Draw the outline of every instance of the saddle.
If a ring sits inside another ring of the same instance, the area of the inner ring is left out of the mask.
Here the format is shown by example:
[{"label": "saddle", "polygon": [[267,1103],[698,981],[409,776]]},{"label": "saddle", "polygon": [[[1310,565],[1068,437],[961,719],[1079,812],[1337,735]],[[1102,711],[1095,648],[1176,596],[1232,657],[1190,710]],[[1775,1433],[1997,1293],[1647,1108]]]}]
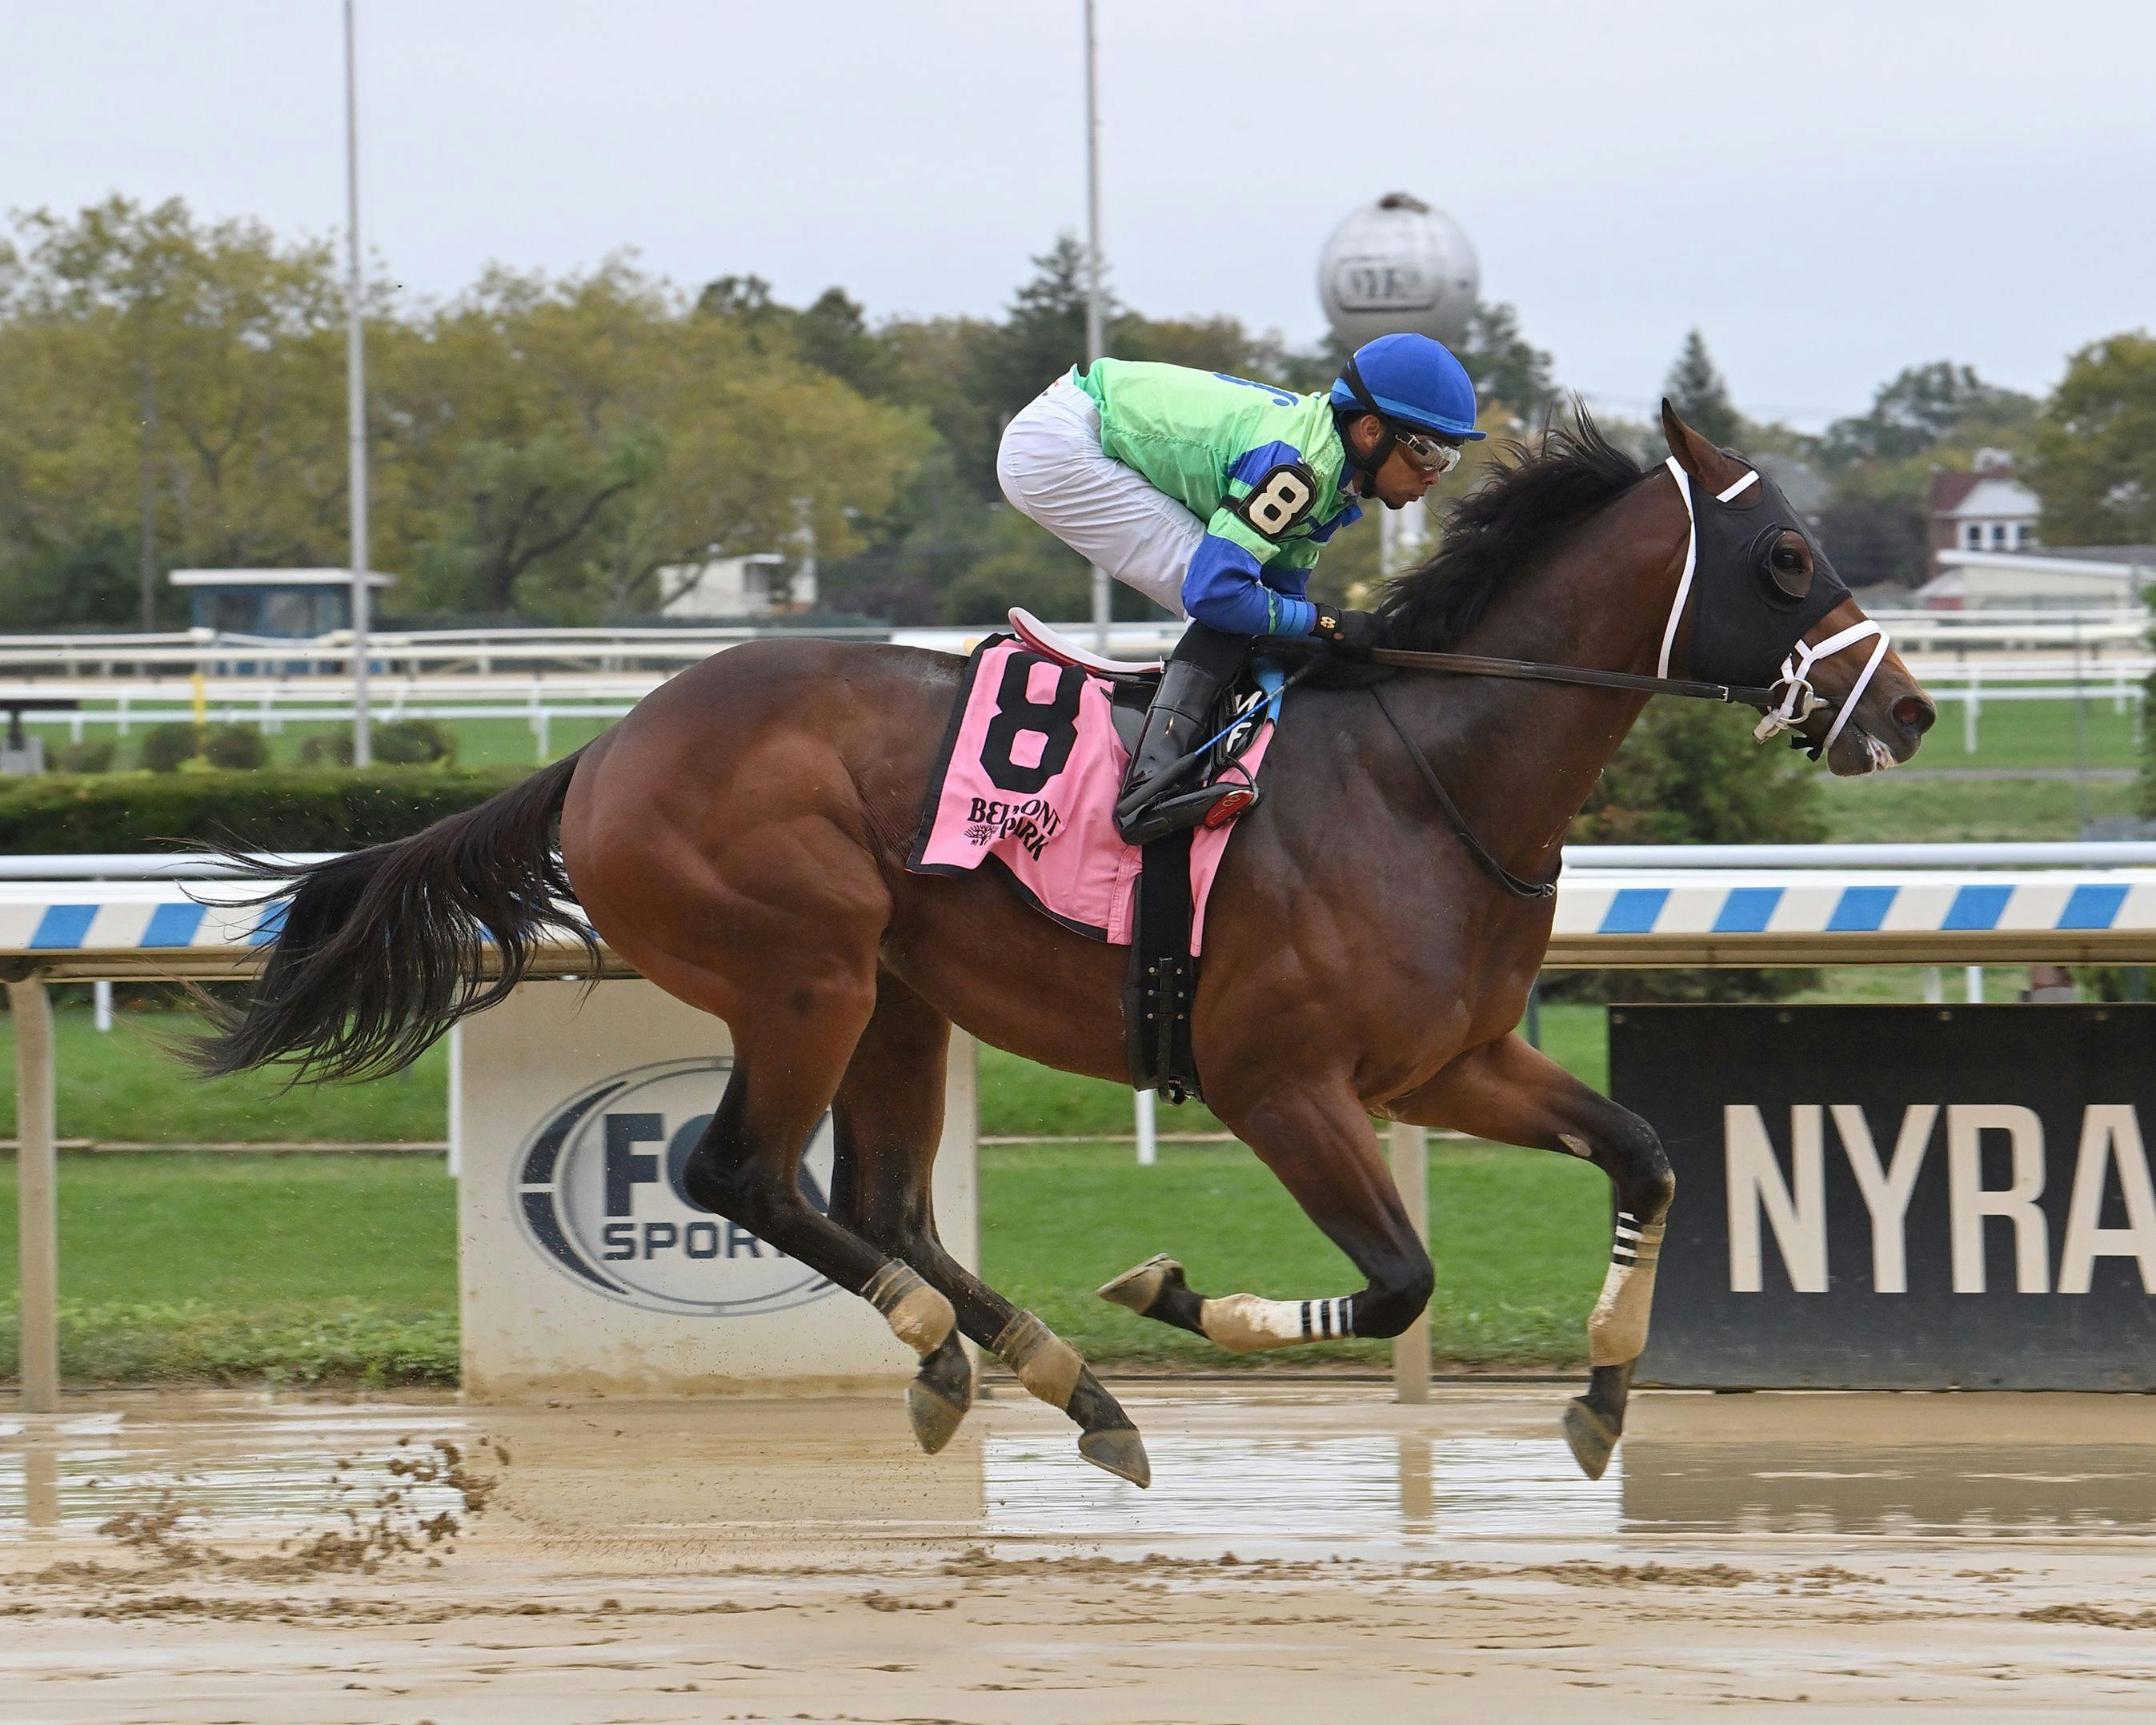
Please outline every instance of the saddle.
[{"label": "saddle", "polygon": [[[1029,649],[1111,681],[1113,720],[1117,736],[1127,753],[1136,754],[1143,721],[1164,665],[1163,660],[1136,661],[1113,660],[1090,651],[1018,607],[1008,613],[1014,632]],[[1238,762],[1254,739],[1267,708],[1259,697],[1273,697],[1283,679],[1270,668],[1247,658],[1240,673],[1224,685],[1210,718],[1207,733],[1215,738],[1196,773],[1183,788],[1183,795],[1213,786]],[[1255,801],[1255,797],[1224,799],[1213,825],[1223,824]]]},{"label": "saddle", "polygon": [[[1195,833],[1187,829],[1144,845],[1135,898],[1129,962],[1123,993],[1127,1055],[1134,1088],[1156,1089],[1172,1104],[1203,1093],[1189,1034],[1199,960],[1192,950],[1193,916],[1190,853]],[[1160,662],[1117,661],[1088,651],[1016,608],[1009,614],[1014,631],[1032,652],[1111,680],[1112,721],[1126,751],[1133,753],[1163,666]],[[1241,671],[1224,687],[1208,728],[1214,739],[1183,794],[1193,794],[1236,771],[1268,713],[1276,711],[1281,673],[1246,661]],[[1246,795],[1222,798],[1214,825],[1221,824],[1255,800],[1255,785]]]}]

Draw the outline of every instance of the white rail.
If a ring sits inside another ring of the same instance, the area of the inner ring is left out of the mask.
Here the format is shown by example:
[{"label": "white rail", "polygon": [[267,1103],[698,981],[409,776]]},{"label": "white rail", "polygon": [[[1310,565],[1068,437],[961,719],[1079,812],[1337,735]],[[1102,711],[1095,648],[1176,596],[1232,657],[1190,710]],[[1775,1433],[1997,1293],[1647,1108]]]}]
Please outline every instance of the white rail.
[{"label": "white rail", "polygon": [[[726,646],[767,636],[890,640],[956,650],[985,631],[980,628],[778,630],[749,628],[631,626],[421,630],[370,634],[370,651],[384,666],[471,666],[485,671],[520,665],[578,663],[607,670],[629,662],[680,665],[696,661]],[[352,649],[348,633],[287,639],[192,630],[180,634],[0,635],[0,665],[79,675],[124,665],[209,674],[223,665],[313,665],[333,669],[348,663]],[[2150,617],[2139,607],[2074,612],[2030,609],[1944,612],[1884,608],[1872,613],[1905,652],[1964,654],[1978,649],[2012,654],[2073,646],[2093,659],[2146,647]],[[1156,650],[1178,634],[1181,624],[1164,621],[1116,626],[1114,638],[1117,653]],[[1065,632],[1081,634],[1091,626],[1070,624]]]},{"label": "white rail", "polygon": [[[1608,845],[1568,845],[1563,854],[1566,872],[1612,870],[1626,872],[1727,870],[1841,870],[2098,869],[2156,866],[2156,840],[2088,841]],[[0,881],[117,880],[167,881],[234,878],[239,871],[220,856],[188,853],[124,853],[0,855]],[[343,853],[247,853],[256,862],[297,865],[329,860]]]}]

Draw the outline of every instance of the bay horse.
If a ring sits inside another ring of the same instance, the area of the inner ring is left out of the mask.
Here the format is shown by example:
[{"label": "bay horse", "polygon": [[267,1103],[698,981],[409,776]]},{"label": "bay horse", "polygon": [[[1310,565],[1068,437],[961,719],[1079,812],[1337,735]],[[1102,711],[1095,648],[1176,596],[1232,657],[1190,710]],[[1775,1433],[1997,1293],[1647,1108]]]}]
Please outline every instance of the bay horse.
[{"label": "bay horse", "polygon": [[[1083,1457],[1142,1486],[1150,1468],[1134,1425],[1073,1348],[950,1257],[938,1240],[930,1198],[950,1027],[1061,1070],[1126,1082],[1122,952],[1041,916],[983,871],[953,879],[906,868],[964,664],[936,651],[804,640],[742,644],[675,676],[593,743],[493,799],[408,838],[275,877],[286,915],[250,995],[198,1050],[207,1070],[290,1062],[305,1077],[362,1076],[404,1065],[459,1015],[502,998],[547,934],[597,935],[645,978],[730,1026],[735,1061],[721,1100],[685,1167],[688,1194],[875,1306],[921,1361],[907,1404],[922,1446],[940,1449],[971,1404],[968,1337],[1076,1424]],[[1621,1433],[1632,1366],[1645,1343],[1656,1259],[1675,1181],[1656,1132],[1514,1034],[1551,936],[1553,901],[1507,890],[1499,875],[1550,876],[1568,824],[1645,705],[1637,691],[1413,674],[1386,685],[1397,730],[1368,689],[1299,687],[1264,767],[1268,795],[1241,819],[1213,889],[1192,1038],[1207,1101],[1364,1276],[1362,1288],[1323,1301],[1199,1296],[1171,1258],[1154,1258],[1101,1290],[1122,1305],[1243,1351],[1323,1336],[1395,1337],[1430,1299],[1433,1270],[1374,1139],[1373,1115],[1586,1158],[1614,1188],[1611,1269],[1589,1323],[1590,1380],[1563,1421],[1581,1466],[1599,1477]],[[1833,644],[1864,619],[1801,528],[1763,529],[1757,568],[1708,546],[1694,499],[1729,513],[1779,498],[1748,463],[1693,432],[1664,403],[1671,464],[1645,470],[1580,414],[1454,506],[1437,555],[1393,583],[1381,608],[1398,648],[1459,648],[1615,672],[1682,667],[1715,592],[1771,578],[1794,593],[1820,571],[1841,598],[1805,631],[1823,695],[1842,701],[1790,724],[1844,776],[1907,759],[1937,711],[1883,637],[1865,666]],[[796,1173],[826,1110],[835,1120],[835,1167],[828,1215],[804,1199]],[[1478,861],[1430,794],[1438,777],[1487,855]]]}]

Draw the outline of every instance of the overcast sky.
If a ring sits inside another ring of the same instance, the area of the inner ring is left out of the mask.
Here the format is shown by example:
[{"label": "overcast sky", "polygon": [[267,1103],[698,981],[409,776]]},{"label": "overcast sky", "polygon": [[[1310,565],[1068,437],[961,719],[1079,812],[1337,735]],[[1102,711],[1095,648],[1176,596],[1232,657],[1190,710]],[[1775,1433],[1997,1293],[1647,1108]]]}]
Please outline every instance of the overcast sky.
[{"label": "overcast sky", "polygon": [[[1564,382],[1628,412],[1645,405],[1688,326],[1701,326],[1742,408],[1810,425],[1865,407],[1876,382],[1907,363],[1947,357],[2030,391],[2054,382],[2071,348],[2156,320],[2156,9],[2143,0],[1993,3],[1541,4],[1442,0],[1099,0],[1105,249],[1122,299],[1155,316],[1227,312],[1306,342],[1322,332],[1314,264],[1327,233],[1348,210],[1391,188],[1410,189],[1458,218],[1479,249],[1486,296],[1512,301]],[[838,282],[878,315],[995,311],[1057,233],[1084,223],[1081,1],[360,0],[363,230],[386,269],[422,295],[453,294],[490,259],[567,272],[624,247],[683,284],[753,271],[797,303]],[[70,209],[115,192],[320,234],[344,221],[339,0],[0,0],[0,205]]]}]

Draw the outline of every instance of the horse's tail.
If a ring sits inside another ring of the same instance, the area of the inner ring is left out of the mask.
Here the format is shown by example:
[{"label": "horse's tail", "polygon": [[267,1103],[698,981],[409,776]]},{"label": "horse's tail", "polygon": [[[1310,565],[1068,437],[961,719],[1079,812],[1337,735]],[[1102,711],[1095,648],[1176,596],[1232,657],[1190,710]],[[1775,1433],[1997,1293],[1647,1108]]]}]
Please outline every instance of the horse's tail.
[{"label": "horse's tail", "polygon": [[299,1079],[343,1079],[388,1074],[408,1065],[458,1018],[502,999],[529,969],[541,937],[550,932],[581,941],[596,971],[598,945],[580,916],[557,845],[555,825],[578,758],[574,753],[476,807],[442,819],[415,835],[295,870],[249,862],[246,874],[277,885],[259,903],[284,902],[284,919],[244,1006],[213,1005],[213,1031],[185,1050],[192,1065],[208,1075],[236,1072],[275,1061],[292,1065]]}]

